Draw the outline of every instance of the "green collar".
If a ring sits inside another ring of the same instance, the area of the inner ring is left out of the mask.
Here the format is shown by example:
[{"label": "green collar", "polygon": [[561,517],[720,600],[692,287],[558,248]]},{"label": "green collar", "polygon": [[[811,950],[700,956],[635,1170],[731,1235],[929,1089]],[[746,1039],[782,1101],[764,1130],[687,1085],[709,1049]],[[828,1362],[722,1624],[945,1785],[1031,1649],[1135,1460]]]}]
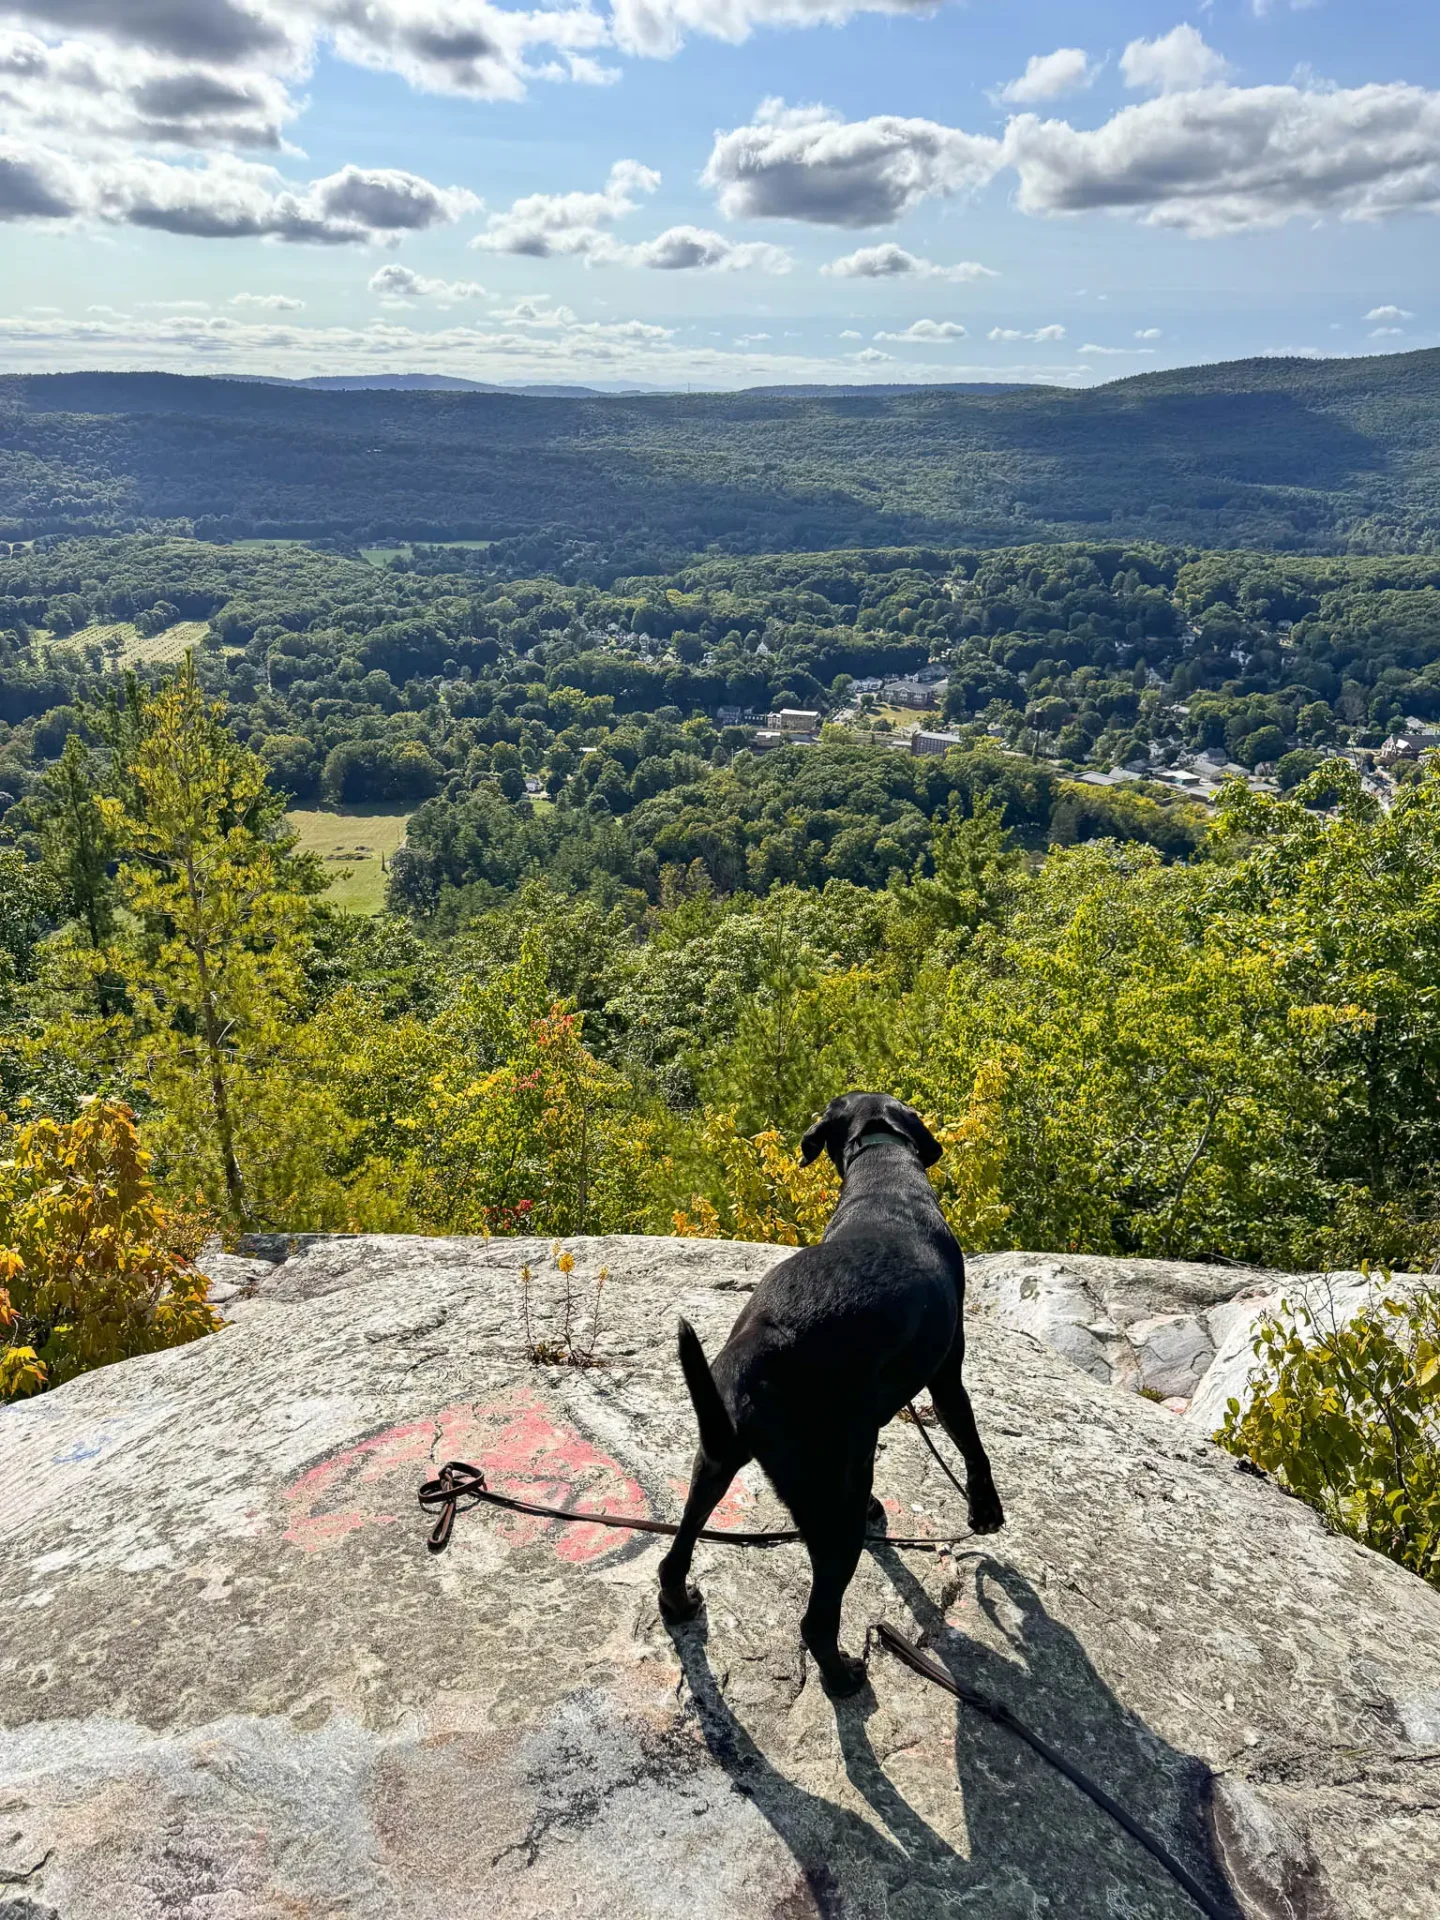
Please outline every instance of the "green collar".
[{"label": "green collar", "polygon": [[865,1151],[876,1146],[889,1145],[904,1148],[913,1153],[917,1152],[912,1144],[902,1136],[888,1130],[865,1132],[848,1152],[846,1163],[847,1169]]}]

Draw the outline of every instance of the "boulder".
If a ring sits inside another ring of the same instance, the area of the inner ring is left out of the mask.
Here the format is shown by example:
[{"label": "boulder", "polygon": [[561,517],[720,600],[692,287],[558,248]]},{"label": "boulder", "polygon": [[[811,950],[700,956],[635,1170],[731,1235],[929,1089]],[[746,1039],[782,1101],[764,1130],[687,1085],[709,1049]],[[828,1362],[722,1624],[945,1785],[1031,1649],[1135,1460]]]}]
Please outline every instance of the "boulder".
[{"label": "boulder", "polygon": [[[798,1644],[808,1569],[801,1548],[700,1548],[701,1619],[667,1630],[654,1606],[659,1540],[475,1509],[460,1516],[448,1553],[428,1555],[416,1485],[452,1456],[480,1462],[498,1489],[640,1515],[677,1517],[695,1433],[673,1346],[681,1311],[713,1352],[776,1248],[633,1238],[575,1240],[568,1283],[545,1244],[374,1238],[309,1242],[266,1262],[233,1326],[192,1346],[112,1367],[0,1413],[0,1914],[7,1920],[260,1920],[341,1913],[353,1920],[552,1920],[1031,1919],[1190,1920],[1191,1900],[1124,1831],[1012,1736],[878,1651],[857,1699],[830,1702]],[[1279,1920],[1432,1920],[1440,1874],[1440,1594],[1323,1525],[1154,1404],[1088,1377],[1030,1334],[977,1314],[966,1365],[1010,1520],[1003,1534],[931,1552],[876,1545],[846,1599],[846,1643],[884,1616],[1067,1755],[1181,1858],[1220,1911]],[[907,1422],[885,1433],[876,1476],[893,1532],[942,1537],[964,1527],[955,1495]],[[747,1470],[716,1518],[725,1527],[784,1524],[763,1478]],[[535,1365],[526,1343],[563,1340],[568,1289],[571,1346],[598,1366]]]},{"label": "boulder", "polygon": [[979,1314],[1032,1334],[1099,1381],[1160,1397],[1190,1399],[1236,1325],[1248,1326],[1259,1301],[1270,1296],[1279,1277],[1267,1270],[1178,1261],[1009,1252],[971,1257],[967,1262],[969,1297]]},{"label": "boulder", "polygon": [[969,1298],[977,1314],[1034,1336],[1095,1379],[1157,1399],[1207,1438],[1221,1426],[1231,1397],[1243,1401],[1259,1371],[1253,1349],[1256,1326],[1267,1315],[1290,1321],[1295,1306],[1308,1305],[1319,1326],[1344,1325],[1382,1293],[1402,1300],[1435,1280],[1410,1273],[1368,1276],[1356,1271],[1289,1275],[1270,1270],[1168,1260],[1007,1252],[971,1257],[967,1262]]}]

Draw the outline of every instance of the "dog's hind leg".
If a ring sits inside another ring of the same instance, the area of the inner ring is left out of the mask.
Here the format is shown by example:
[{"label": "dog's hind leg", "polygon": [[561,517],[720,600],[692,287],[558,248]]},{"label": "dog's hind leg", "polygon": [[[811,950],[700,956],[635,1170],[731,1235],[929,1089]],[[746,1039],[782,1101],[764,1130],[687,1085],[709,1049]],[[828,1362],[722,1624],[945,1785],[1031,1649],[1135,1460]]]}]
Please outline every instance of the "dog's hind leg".
[{"label": "dog's hind leg", "polygon": [[715,1460],[702,1451],[697,1454],[683,1516],[672,1547],[661,1562],[659,1573],[659,1609],[665,1620],[678,1621],[694,1618],[703,1603],[699,1591],[687,1582],[696,1541],[745,1459]]},{"label": "dog's hind leg", "polygon": [[998,1531],[1004,1524],[1004,1513],[989,1460],[979,1435],[968,1394],[962,1382],[960,1360],[948,1358],[928,1385],[938,1418],[963,1456],[966,1468],[970,1526],[980,1535]]},{"label": "dog's hind leg", "polygon": [[866,1443],[854,1446],[847,1459],[838,1462],[833,1454],[762,1462],[804,1537],[812,1565],[812,1585],[801,1627],[801,1637],[817,1662],[826,1688],[833,1696],[844,1697],[858,1692],[867,1678],[864,1663],[845,1654],[838,1644],[843,1599],[863,1549],[871,1498],[875,1435],[869,1435]]}]

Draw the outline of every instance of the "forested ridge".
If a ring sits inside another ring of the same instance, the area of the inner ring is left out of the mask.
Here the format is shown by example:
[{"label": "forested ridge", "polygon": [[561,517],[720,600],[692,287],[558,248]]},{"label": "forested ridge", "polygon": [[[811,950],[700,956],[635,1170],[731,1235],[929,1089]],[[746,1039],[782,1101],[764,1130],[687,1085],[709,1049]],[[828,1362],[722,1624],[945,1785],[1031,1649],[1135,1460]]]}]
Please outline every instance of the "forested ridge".
[{"label": "forested ridge", "polygon": [[554,399],[466,393],[327,392],[155,374],[16,375],[0,380],[0,539],[168,527],[212,538],[529,539],[536,566],[627,569],[716,550],[741,553],[854,545],[1004,543],[1095,537],[1308,551],[1417,552],[1440,542],[1440,350],[1343,361],[1261,360],[1143,375],[1081,392],[1033,387],[989,394],[938,389]]}]

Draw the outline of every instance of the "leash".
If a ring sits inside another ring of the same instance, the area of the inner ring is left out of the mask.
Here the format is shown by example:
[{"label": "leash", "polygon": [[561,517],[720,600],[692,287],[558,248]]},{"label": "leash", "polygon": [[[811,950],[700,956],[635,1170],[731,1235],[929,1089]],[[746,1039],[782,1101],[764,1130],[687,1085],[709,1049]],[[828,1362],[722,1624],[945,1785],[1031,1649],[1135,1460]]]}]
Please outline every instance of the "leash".
[{"label": "leash", "polygon": [[[1160,1864],[1209,1920],[1235,1920],[1235,1907],[1220,1905],[1169,1850],[1096,1783],[998,1701],[959,1682],[888,1622],[880,1621],[867,1630],[866,1655],[874,1641],[923,1678],[1018,1737],[1110,1817]],[[593,1510],[552,1506],[502,1494],[490,1488],[479,1465],[453,1460],[442,1466],[437,1476],[422,1483],[417,1497],[422,1510],[438,1515],[426,1545],[431,1554],[443,1553],[450,1543],[457,1515],[482,1503],[510,1512],[570,1524],[586,1524],[667,1537],[678,1535],[678,1524]],[[706,1528],[696,1538],[715,1544],[764,1548],[802,1540],[799,1530],[729,1531]],[[972,1531],[944,1538],[867,1534],[866,1541],[912,1550],[938,1551],[975,1536]],[[968,1498],[966,1488],[949,1467],[922,1422],[912,1401],[907,1408],[926,1446],[958,1493]]]},{"label": "leash", "polygon": [[952,1675],[886,1621],[878,1622],[867,1631],[866,1654],[873,1640],[922,1677],[954,1696],[957,1700],[1013,1733],[1089,1798],[1144,1848],[1170,1875],[1210,1920],[1235,1920],[1235,1907],[1218,1903],[1173,1854],[1114,1799],[1055,1748],[1024,1724],[1002,1703],[955,1680]]},{"label": "leash", "polygon": [[[679,1524],[577,1508],[543,1505],[490,1490],[481,1467],[459,1460],[446,1463],[435,1478],[422,1482],[418,1497],[421,1508],[439,1516],[427,1540],[427,1550],[437,1555],[449,1546],[457,1514],[484,1503],[512,1512],[574,1524],[589,1524],[668,1537],[678,1535]],[[701,1529],[698,1540],[725,1545],[764,1548],[801,1541],[799,1530],[748,1531]],[[867,1534],[866,1539],[912,1550],[940,1550],[974,1537],[972,1529],[962,1534],[944,1537]],[[963,1498],[967,1491],[949,1468],[920,1421],[912,1401],[908,1408],[928,1447]]]}]

